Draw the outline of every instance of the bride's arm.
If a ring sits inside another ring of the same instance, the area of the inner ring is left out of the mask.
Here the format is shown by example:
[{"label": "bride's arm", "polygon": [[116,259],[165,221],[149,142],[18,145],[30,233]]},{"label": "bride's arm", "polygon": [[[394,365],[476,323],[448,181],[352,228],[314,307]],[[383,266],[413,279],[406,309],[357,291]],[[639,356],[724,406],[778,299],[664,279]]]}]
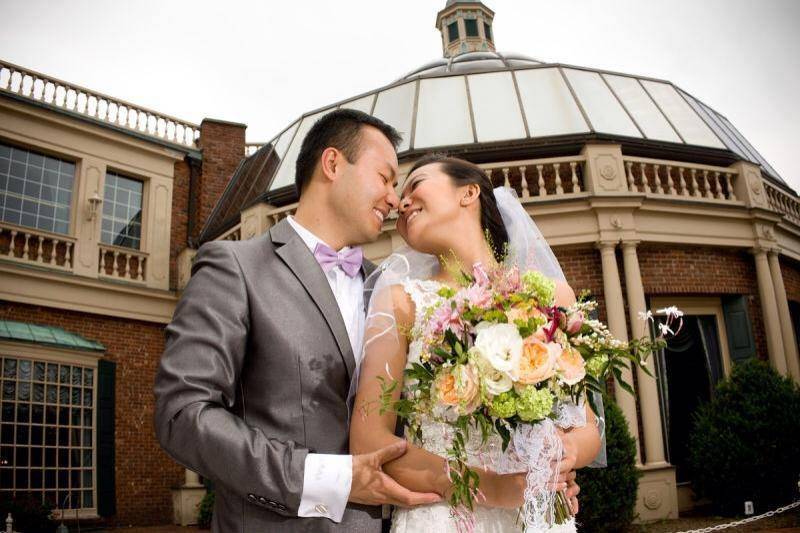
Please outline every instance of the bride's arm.
[{"label": "bride's arm", "polygon": [[[372,340],[361,364],[359,382],[350,429],[350,449],[353,454],[368,453],[402,439],[395,435],[396,415],[390,412],[379,414],[381,393],[380,376],[389,384],[393,378],[399,382],[393,393],[393,401],[400,398],[408,344],[404,332],[409,331],[413,323],[414,305],[401,286],[393,286],[394,313],[397,324],[397,335],[387,334]],[[435,492],[445,497],[449,495],[451,484],[445,472],[445,459],[409,443],[406,454],[382,466],[391,477],[410,490],[420,492]],[[524,487],[524,479],[520,476],[502,476],[478,469],[480,488],[487,497],[486,505],[509,507],[519,505]],[[516,492],[520,498],[512,496]]]}]

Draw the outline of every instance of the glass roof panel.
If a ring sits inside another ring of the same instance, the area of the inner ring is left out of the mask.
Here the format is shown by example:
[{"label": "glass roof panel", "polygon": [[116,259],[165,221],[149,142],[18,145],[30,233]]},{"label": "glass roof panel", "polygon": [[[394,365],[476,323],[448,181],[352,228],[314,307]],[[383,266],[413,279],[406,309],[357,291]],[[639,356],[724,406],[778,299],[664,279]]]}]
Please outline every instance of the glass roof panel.
[{"label": "glass roof panel", "polygon": [[595,131],[600,132],[633,137],[643,137],[614,95],[603,81],[598,73],[572,69],[563,70],[586,113]]},{"label": "glass roof panel", "polygon": [[541,68],[514,72],[516,77],[523,106],[531,136],[535,137],[564,134],[588,132],[589,129],[566,84],[556,68]]},{"label": "glass roof panel", "polygon": [[412,82],[394,87],[378,94],[373,115],[394,127],[402,136],[402,140],[397,151],[404,151],[409,149],[412,123],[413,101],[415,92],[416,82]]},{"label": "glass roof panel", "polygon": [[604,77],[630,114],[642,130],[647,138],[672,142],[681,143],[681,139],[649,96],[636,79],[630,77],[605,74]]},{"label": "glass roof panel", "polygon": [[342,104],[338,107],[342,108],[358,110],[368,114],[372,111],[372,107],[375,97],[374,93]]},{"label": "glass roof panel", "polygon": [[724,143],[729,149],[741,157],[746,160],[755,161],[756,159],[755,155],[749,152],[746,148],[724,124],[713,110],[709,108],[689,95],[681,91],[681,93],[689,104],[694,110]]},{"label": "glass roof panel", "polygon": [[330,108],[309,116],[302,119],[295,135],[288,150],[279,167],[270,187],[270,191],[294,184],[295,165],[303,140],[310,129],[317,120],[335,108]]},{"label": "glass roof panel", "polygon": [[734,126],[723,116],[717,114],[717,116],[728,128],[735,137],[747,148],[749,152],[755,154],[755,159],[750,159],[754,163],[762,164],[762,167],[774,177],[785,183],[779,174],[775,170]]},{"label": "glass roof panel", "polygon": [[686,143],[690,144],[722,148],[727,148],[689,105],[675,90],[673,86],[665,83],[642,80],[642,84],[680,133]]},{"label": "glass roof panel", "polygon": [[414,148],[422,148],[470,143],[474,141],[467,99],[465,78],[460,76],[442,78],[424,79],[420,81],[420,86],[417,110],[417,118],[414,136]]},{"label": "glass roof panel", "polygon": [[511,139],[524,138],[526,134],[519,104],[512,77],[510,72],[493,73],[472,75],[468,76],[470,96],[477,134],[478,142],[487,142]]},{"label": "glass roof panel", "polygon": [[505,63],[499,59],[494,59],[490,60],[485,60],[454,63],[451,65],[450,72],[458,73],[459,72],[470,72],[505,69],[506,67]]},{"label": "glass roof panel", "polygon": [[298,120],[283,132],[280,136],[276,141],[274,145],[276,154],[279,158],[283,158],[290,143],[300,122],[299,120]]}]

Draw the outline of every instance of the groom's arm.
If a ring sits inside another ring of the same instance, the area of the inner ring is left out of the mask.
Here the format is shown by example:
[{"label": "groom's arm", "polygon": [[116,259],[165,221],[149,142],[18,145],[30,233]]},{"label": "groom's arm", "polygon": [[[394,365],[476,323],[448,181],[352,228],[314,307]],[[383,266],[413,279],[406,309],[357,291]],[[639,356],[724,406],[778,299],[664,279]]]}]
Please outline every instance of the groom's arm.
[{"label": "groom's arm", "polygon": [[304,467],[308,450],[293,442],[269,437],[231,412],[238,390],[239,378],[246,351],[249,322],[248,300],[240,267],[227,243],[213,242],[201,247],[193,267],[193,275],[175,311],[173,319],[166,329],[166,343],[155,383],[156,406],[155,415],[156,434],[163,448],[178,462],[210,479],[217,481],[253,503],[287,516],[297,516],[303,490]]}]

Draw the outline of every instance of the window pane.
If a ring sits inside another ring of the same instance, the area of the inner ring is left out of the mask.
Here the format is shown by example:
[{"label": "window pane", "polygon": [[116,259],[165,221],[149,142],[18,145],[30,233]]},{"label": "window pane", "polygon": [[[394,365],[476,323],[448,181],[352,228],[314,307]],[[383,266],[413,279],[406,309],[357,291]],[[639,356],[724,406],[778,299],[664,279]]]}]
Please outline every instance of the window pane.
[{"label": "window pane", "polygon": [[535,137],[586,132],[590,131],[566,84],[557,69],[553,68],[521,70],[515,73],[531,136]]},{"label": "window pane", "polygon": [[691,144],[724,148],[725,146],[679,94],[675,90],[670,84],[642,80],[642,84],[680,133],[686,143]]},{"label": "window pane", "polygon": [[285,186],[294,184],[295,168],[296,160],[299,153],[302,142],[310,129],[318,119],[334,109],[330,108],[316,114],[305,117],[300,123],[289,147],[273,180],[270,190],[275,190]]},{"label": "window pane", "polygon": [[664,116],[640,84],[637,79],[633,78],[606,74],[604,77],[648,138],[680,143],[682,141]]},{"label": "window pane", "polygon": [[398,152],[408,150],[410,143],[414,94],[416,90],[416,83],[412,82],[394,87],[378,94],[373,115],[378,118],[391,125],[402,135],[402,140],[398,148]]},{"label": "window pane", "polygon": [[457,22],[453,22],[448,25],[448,36],[449,42],[452,42],[458,39],[458,27]]},{"label": "window pane", "polygon": [[[105,243],[137,249],[140,247],[141,235],[141,218],[143,182],[108,171],[105,186],[102,226],[105,230],[101,232],[101,241]],[[112,232],[107,231],[109,227],[113,228]]]},{"label": "window pane", "polygon": [[[94,414],[91,408],[27,404],[27,398],[32,395],[34,401],[40,401],[47,396],[46,390],[53,390],[52,397],[62,403],[73,403],[87,393],[91,393],[93,389],[82,385],[88,380],[92,385],[94,373],[85,367],[68,364],[56,365],[30,359],[4,357],[2,363],[3,389],[15,399],[2,402],[0,432],[0,500],[10,493],[33,489],[32,495],[42,502],[50,500],[61,506],[68,495],[73,501],[65,507],[79,509],[87,502],[89,507],[93,507],[93,480],[95,473],[92,467],[92,457],[94,453],[93,427],[80,427],[87,419],[90,425]],[[46,380],[59,382],[44,384]],[[84,498],[83,489],[89,494]]]},{"label": "window pane", "polygon": [[491,30],[490,26],[486,23],[484,21],[483,25],[484,29],[484,34],[487,40],[492,40]]},{"label": "window pane", "polygon": [[526,136],[520,108],[510,72],[468,75],[471,103],[479,142],[484,142],[522,138]]},{"label": "window pane", "polygon": [[467,37],[479,37],[478,30],[477,21],[474,19],[467,19],[463,22],[465,22],[465,28]]},{"label": "window pane", "polygon": [[414,148],[425,148],[429,147],[464,144],[473,142],[473,136],[467,100],[465,79],[461,76],[421,80],[420,85],[416,127],[414,135]]},{"label": "window pane", "polygon": [[584,109],[595,131],[633,137],[641,137],[641,134],[623,108],[597,73],[571,69],[563,69],[576,95]]},{"label": "window pane", "polygon": [[[46,231],[55,230],[55,214],[60,208],[68,213],[71,206],[72,183],[74,176],[74,166],[58,159],[24,149],[16,148],[0,143],[0,195],[4,205],[0,210],[0,220],[14,224],[22,225]],[[58,229],[68,233],[68,224],[59,226]],[[61,190],[55,187],[63,180],[65,184]]]},{"label": "window pane", "polygon": [[339,107],[341,108],[348,109],[354,109],[368,114],[371,112],[373,103],[375,98],[375,94],[371,94],[345,103]]}]

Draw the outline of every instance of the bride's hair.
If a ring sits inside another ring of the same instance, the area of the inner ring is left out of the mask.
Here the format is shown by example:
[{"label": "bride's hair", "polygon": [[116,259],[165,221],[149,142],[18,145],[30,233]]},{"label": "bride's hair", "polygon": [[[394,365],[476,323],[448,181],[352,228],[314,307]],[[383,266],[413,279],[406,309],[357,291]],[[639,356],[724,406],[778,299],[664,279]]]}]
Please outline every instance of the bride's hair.
[{"label": "bride's hair", "polygon": [[470,184],[477,184],[480,188],[480,202],[481,224],[482,230],[488,235],[489,243],[492,248],[496,261],[503,262],[505,251],[509,239],[507,231],[498,208],[491,181],[482,168],[468,161],[435,153],[424,156],[416,162],[409,172],[408,176],[417,169],[429,164],[438,163],[442,171],[449,176],[456,186],[462,186]]}]

